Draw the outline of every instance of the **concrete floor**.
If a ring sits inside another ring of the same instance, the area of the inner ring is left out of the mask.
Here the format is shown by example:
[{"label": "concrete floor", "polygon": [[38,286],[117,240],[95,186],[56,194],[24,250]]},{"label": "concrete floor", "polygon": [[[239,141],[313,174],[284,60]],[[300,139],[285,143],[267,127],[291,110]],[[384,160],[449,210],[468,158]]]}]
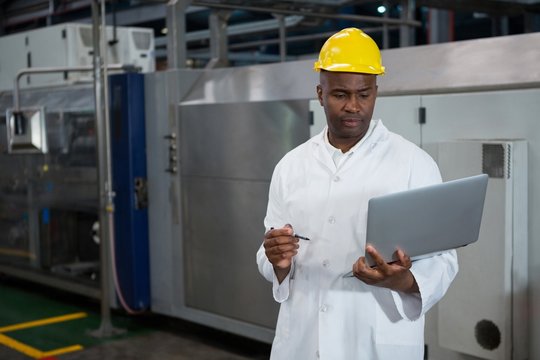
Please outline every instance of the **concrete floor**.
[{"label": "concrete floor", "polygon": [[177,360],[191,360],[195,359],[206,360],[230,360],[269,359],[263,348],[258,351],[246,351],[239,344],[232,346],[230,344],[218,343],[207,344],[208,339],[204,339],[165,332],[153,332],[151,334],[114,342],[108,343],[80,351],[58,357],[59,360],[96,360],[107,359],[114,360],[135,359],[158,360],[174,359]]},{"label": "concrete floor", "polygon": [[[30,286],[11,280],[0,279],[0,328],[11,325],[55,315],[59,313],[68,313],[83,311],[89,314],[86,318],[61,324],[49,325],[27,330],[0,331],[0,360],[26,360],[30,359],[55,360],[169,360],[244,360],[251,359],[258,360],[269,359],[270,345],[178,319],[154,314],[148,314],[138,317],[127,317],[124,313],[112,312],[112,321],[115,327],[127,327],[127,332],[123,335],[104,340],[90,339],[89,330],[98,328],[100,321],[98,302],[44,287]],[[21,346],[16,350],[5,345],[16,340],[38,349],[57,348],[62,346],[53,346],[49,347],[48,343],[58,341],[67,345],[82,344],[84,349],[58,355],[43,357],[22,354]]]},{"label": "concrete floor", "polygon": [[[157,331],[149,334],[137,336],[132,338],[109,342],[74,352],[49,358],[47,359],[70,360],[147,360],[245,360],[251,359],[260,360],[269,359],[269,348],[262,343],[259,349],[246,348],[239,344],[232,344],[209,339],[188,335]],[[27,360],[33,358],[4,346],[0,345],[0,359],[7,360]]]}]

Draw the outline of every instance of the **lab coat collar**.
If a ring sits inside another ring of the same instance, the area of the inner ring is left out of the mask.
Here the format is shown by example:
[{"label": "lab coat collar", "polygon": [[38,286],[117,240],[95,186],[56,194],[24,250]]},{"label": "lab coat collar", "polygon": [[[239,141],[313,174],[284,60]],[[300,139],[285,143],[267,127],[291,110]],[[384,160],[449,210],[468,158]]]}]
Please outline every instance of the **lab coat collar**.
[{"label": "lab coat collar", "polygon": [[[366,147],[369,149],[373,149],[377,143],[387,138],[389,132],[380,119],[372,119],[367,135],[348,151],[357,152]],[[317,160],[319,161],[334,172],[336,171],[336,167],[328,150],[325,138],[328,130],[326,125],[323,130],[318,134],[310,139],[309,141],[314,148],[314,154]]]}]

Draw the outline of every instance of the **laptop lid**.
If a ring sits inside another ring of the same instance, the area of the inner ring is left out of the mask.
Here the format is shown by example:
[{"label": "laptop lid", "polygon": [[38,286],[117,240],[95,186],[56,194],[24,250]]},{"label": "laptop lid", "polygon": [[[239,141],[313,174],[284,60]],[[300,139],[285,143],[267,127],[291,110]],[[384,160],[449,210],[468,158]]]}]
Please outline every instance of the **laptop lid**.
[{"label": "laptop lid", "polygon": [[[370,199],[368,205],[368,212],[366,242],[373,245],[387,262],[398,260],[394,255],[397,248],[401,249],[414,260],[425,256],[429,256],[447,250],[462,247],[478,240],[488,179],[486,173],[476,176],[468,177],[428,186],[390,194]],[[371,267],[375,264],[372,258],[366,253],[366,261]]]}]

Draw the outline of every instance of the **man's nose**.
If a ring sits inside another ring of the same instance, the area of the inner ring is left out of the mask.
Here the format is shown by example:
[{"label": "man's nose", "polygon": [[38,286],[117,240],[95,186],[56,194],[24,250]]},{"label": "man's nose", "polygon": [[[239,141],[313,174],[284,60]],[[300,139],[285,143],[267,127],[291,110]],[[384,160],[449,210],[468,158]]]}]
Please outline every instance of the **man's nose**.
[{"label": "man's nose", "polygon": [[349,97],[345,105],[345,106],[344,110],[348,112],[355,113],[359,112],[361,109],[361,104],[359,99],[355,96],[350,96],[352,97]]}]

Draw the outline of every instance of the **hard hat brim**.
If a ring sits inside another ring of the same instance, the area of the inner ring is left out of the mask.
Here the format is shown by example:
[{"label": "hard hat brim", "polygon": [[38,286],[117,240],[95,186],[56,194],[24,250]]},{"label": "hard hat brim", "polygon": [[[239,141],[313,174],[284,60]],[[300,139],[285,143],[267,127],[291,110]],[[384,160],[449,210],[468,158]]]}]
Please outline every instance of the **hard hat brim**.
[{"label": "hard hat brim", "polygon": [[362,65],[340,64],[334,64],[327,66],[321,66],[318,60],[314,65],[314,70],[318,72],[318,71],[323,70],[333,72],[345,72],[360,73],[380,75],[384,75],[385,71],[385,66],[378,68],[371,66]]}]

